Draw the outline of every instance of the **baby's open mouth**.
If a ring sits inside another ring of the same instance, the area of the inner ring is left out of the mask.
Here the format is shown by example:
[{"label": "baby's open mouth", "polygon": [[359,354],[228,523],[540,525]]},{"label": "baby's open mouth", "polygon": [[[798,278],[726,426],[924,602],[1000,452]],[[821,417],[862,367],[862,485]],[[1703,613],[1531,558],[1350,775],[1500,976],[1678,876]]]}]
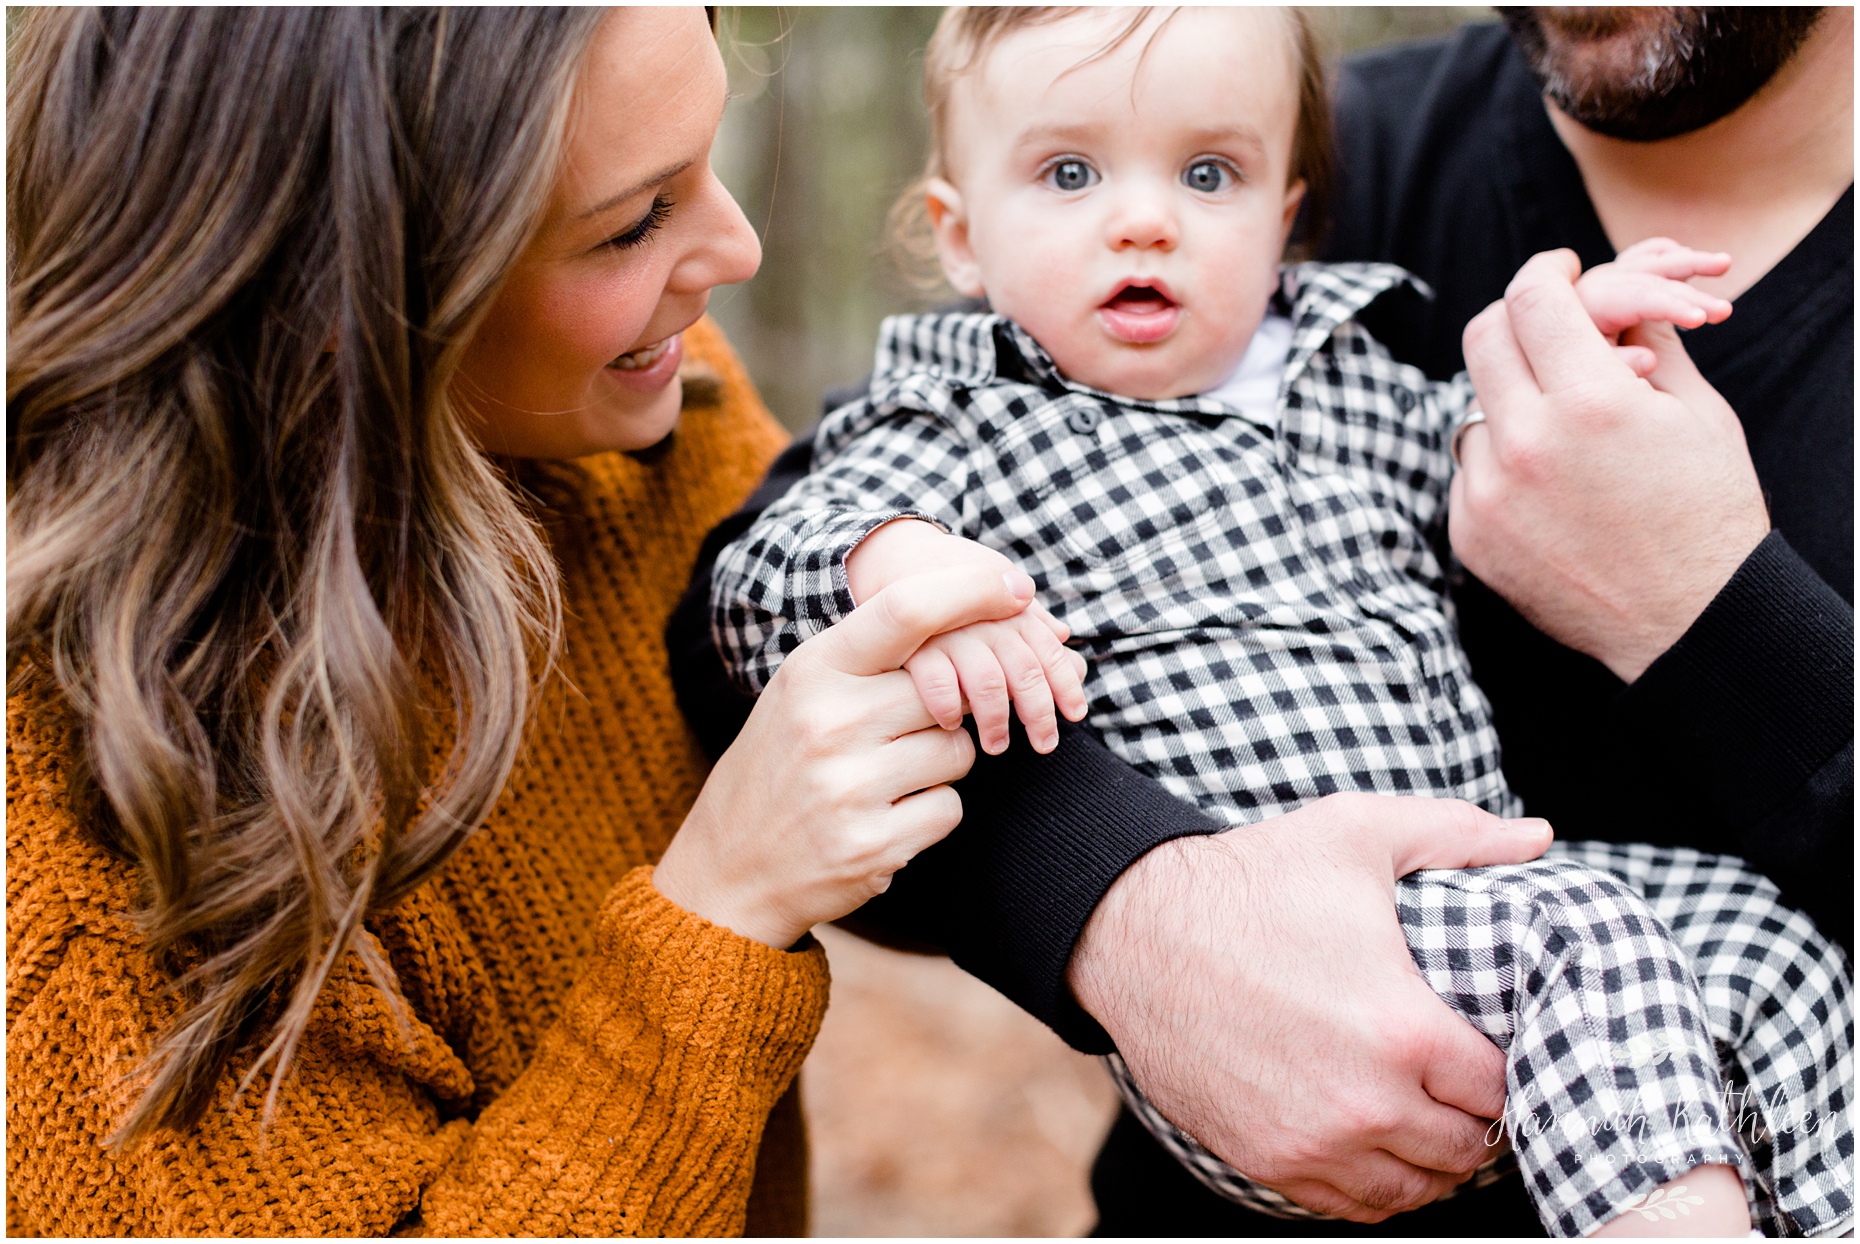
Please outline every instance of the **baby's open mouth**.
[{"label": "baby's open mouth", "polygon": [[1163,286],[1127,280],[1099,308],[1098,315],[1101,323],[1114,338],[1132,344],[1147,344],[1163,340],[1172,333],[1180,318],[1180,306]]}]

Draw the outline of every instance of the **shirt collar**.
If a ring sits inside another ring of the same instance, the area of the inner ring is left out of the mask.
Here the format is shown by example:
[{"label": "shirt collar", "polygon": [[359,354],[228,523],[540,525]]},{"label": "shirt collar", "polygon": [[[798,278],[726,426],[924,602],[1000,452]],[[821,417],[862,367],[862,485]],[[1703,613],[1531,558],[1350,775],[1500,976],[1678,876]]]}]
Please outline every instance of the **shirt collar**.
[{"label": "shirt collar", "polygon": [[[874,387],[929,371],[950,387],[975,388],[994,383],[1024,383],[1056,395],[1071,393],[1126,407],[1168,412],[1230,417],[1240,413],[1223,404],[1194,397],[1159,400],[1135,399],[1112,394],[1072,381],[1061,374],[1047,352],[1019,324],[989,311],[887,317],[881,326],[873,379]],[[1282,390],[1328,342],[1337,329],[1390,289],[1405,285],[1430,298],[1433,292],[1417,277],[1392,264],[1303,264],[1283,266],[1272,309],[1292,320],[1294,326]]]}]

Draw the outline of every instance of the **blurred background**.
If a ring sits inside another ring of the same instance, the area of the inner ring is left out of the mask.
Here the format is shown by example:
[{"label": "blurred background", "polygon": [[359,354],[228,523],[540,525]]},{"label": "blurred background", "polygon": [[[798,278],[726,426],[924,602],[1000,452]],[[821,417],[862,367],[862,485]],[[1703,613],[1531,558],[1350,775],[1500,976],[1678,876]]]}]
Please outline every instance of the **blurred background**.
[{"label": "blurred background", "polygon": [[[1090,1164],[1115,1112],[1115,1093],[1097,1061],[1071,1052],[1048,1030],[946,960],[896,954],[830,928],[822,932],[833,969],[832,1007],[801,1081],[813,1143],[813,1235],[1080,1235],[1095,1223],[1086,1181]],[[887,248],[886,217],[892,202],[921,172],[927,136],[920,95],[922,51],[942,9],[926,7],[725,8],[720,19],[732,93],[713,164],[763,238],[764,263],[752,282],[715,293],[711,304],[773,411],[793,431],[816,420],[822,392],[865,376],[882,316],[932,306],[948,296],[913,289]],[[1308,9],[1332,57],[1392,42],[1444,34],[1466,21],[1491,20],[1492,10],[1478,7],[1344,7]]]}]

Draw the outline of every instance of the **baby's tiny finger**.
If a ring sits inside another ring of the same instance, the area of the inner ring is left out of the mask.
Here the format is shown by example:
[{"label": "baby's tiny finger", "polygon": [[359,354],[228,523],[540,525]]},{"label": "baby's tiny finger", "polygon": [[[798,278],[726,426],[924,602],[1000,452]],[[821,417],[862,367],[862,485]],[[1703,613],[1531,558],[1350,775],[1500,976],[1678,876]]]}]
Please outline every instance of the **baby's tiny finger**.
[{"label": "baby's tiny finger", "polygon": [[1657,357],[1650,348],[1638,346],[1615,346],[1614,350],[1618,358],[1622,360],[1637,377],[1645,379],[1651,376],[1658,366]]},{"label": "baby's tiny finger", "polygon": [[1000,661],[989,644],[968,633],[954,632],[946,636],[946,650],[954,665],[971,714],[975,721],[979,740],[984,751],[992,755],[1001,754],[1008,745],[1009,706],[1008,682]]},{"label": "baby's tiny finger", "polygon": [[1041,621],[1061,644],[1071,637],[1070,627],[1060,621],[1036,601],[1030,605],[1027,612]]},{"label": "baby's tiny finger", "polygon": [[1047,668],[1030,645],[1017,630],[1003,628],[994,648],[1008,680],[1018,716],[1026,729],[1030,743],[1038,752],[1049,752],[1058,744],[1053,691],[1049,686]]},{"label": "baby's tiny finger", "polygon": [[1086,713],[1086,702],[1082,688],[1085,666],[1083,656],[1066,647],[1045,630],[1037,626],[1023,626],[1021,632],[1043,667],[1050,693],[1059,710],[1068,720],[1079,721]]},{"label": "baby's tiny finger", "polygon": [[962,706],[962,692],[956,668],[945,653],[933,642],[922,647],[906,663],[905,667],[926,709],[944,730],[960,730],[963,717]]}]

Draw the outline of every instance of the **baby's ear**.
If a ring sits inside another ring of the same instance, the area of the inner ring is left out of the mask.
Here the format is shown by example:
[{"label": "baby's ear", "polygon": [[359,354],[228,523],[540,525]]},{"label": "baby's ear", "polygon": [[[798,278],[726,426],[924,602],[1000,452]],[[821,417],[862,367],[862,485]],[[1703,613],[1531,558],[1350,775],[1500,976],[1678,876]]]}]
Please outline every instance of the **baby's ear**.
[{"label": "baby's ear", "polygon": [[985,293],[977,261],[970,240],[968,223],[962,195],[952,184],[941,178],[930,178],[924,183],[925,206],[932,228],[942,268],[951,287],[966,297],[982,297]]},{"label": "baby's ear", "polygon": [[1282,248],[1289,240],[1290,234],[1296,220],[1297,214],[1307,191],[1307,183],[1302,179],[1293,179],[1287,187],[1282,212]]}]

